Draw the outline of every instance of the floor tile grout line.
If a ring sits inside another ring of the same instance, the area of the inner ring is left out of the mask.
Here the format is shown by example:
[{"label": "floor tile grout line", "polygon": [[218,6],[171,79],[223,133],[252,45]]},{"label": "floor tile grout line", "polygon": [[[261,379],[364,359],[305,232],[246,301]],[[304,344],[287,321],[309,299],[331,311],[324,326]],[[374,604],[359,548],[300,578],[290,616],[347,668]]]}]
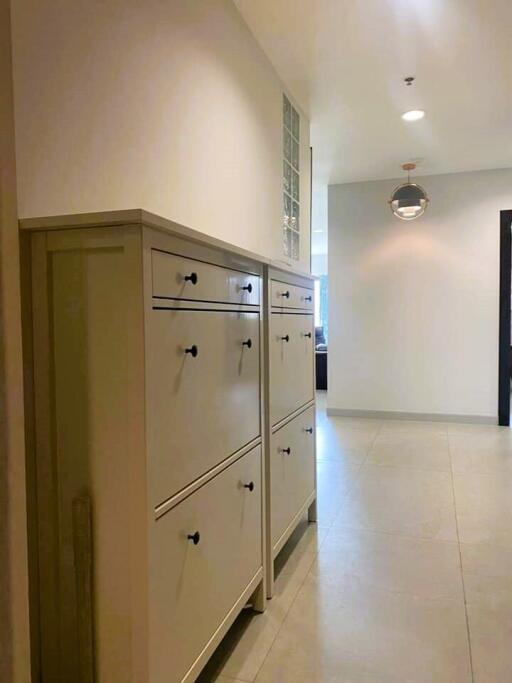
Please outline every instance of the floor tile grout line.
[{"label": "floor tile grout line", "polygon": [[258,669],[254,678],[255,682],[259,674],[267,659],[282,628],[291,609],[294,604],[297,597],[309,574],[314,561],[318,554],[318,552],[315,552],[311,564],[302,581],[300,581],[299,586],[295,594],[278,627],[276,631],[269,647]]},{"label": "floor tile grout line", "polygon": [[365,464],[369,457],[370,453],[374,446],[376,441],[382,430],[383,426],[384,425],[380,424],[376,431],[376,432],[368,448],[364,458],[361,464],[362,467]]},{"label": "floor tile grout line", "polygon": [[[391,463],[391,464],[386,463],[372,462],[366,463],[366,459],[365,462],[366,466],[371,466],[383,468],[393,469],[393,468],[397,469],[413,471],[428,472],[436,472],[440,473],[449,474],[451,470],[445,469],[429,467],[430,468]],[[367,458],[368,457],[372,454],[368,454]]]},{"label": "floor tile grout line", "polygon": [[[395,536],[399,538],[424,542],[431,542],[455,546],[460,544],[457,539],[451,540],[439,538],[432,536],[422,536],[413,534],[409,534],[398,531],[392,531],[370,527],[357,526],[345,525],[336,529],[340,531],[369,533],[378,535]],[[331,527],[328,531],[332,531]],[[327,538],[324,541],[325,544]]]},{"label": "floor tile grout line", "polygon": [[[369,451],[373,444],[380,429],[380,425],[377,429],[372,441],[371,446],[367,447],[366,451],[360,463],[353,466],[356,468],[354,477],[341,497],[340,508],[333,518],[329,526],[328,536],[330,534],[336,520],[341,513],[348,500],[352,490],[361,473],[362,467],[368,456]],[[326,413],[325,417],[332,420]]]},{"label": "floor tile grout line", "polygon": [[247,679],[233,677],[226,674],[220,673],[215,680],[218,681],[220,676],[223,679],[230,680],[228,681],[233,681],[233,683],[253,683]]},{"label": "floor tile grout line", "polygon": [[[303,579],[300,583],[294,596],[285,612],[283,617],[277,628],[273,638],[257,671],[256,675],[252,681],[245,681],[245,679],[232,679],[236,681],[239,680],[244,681],[244,683],[253,683],[256,679],[267,658],[284,623],[296,599],[310,572],[312,565],[316,558],[318,553],[312,553],[313,557],[311,564]],[[277,599],[277,597],[271,599]],[[220,674],[225,676],[225,674]]]},{"label": "floor tile grout line", "polygon": [[357,468],[351,481],[344,492],[341,497],[340,504],[340,508],[334,517],[329,526],[329,534],[334,526],[336,521],[340,515],[343,511],[344,507],[347,503],[352,492],[358,480],[361,475],[365,460],[369,456],[366,454],[363,460],[359,464],[355,466]]},{"label": "floor tile grout line", "polygon": [[333,519],[329,527],[329,535],[336,521],[343,511],[344,506],[346,505],[353,490],[358,480],[362,473],[363,468],[371,450],[383,426],[379,425],[376,429],[375,434],[370,444],[367,448],[362,460],[358,465],[355,465],[356,469],[355,475],[349,486],[347,488],[342,497],[341,506],[338,512]]},{"label": "floor tile grout line", "polygon": [[[314,554],[312,561],[291,602],[285,614],[265,655],[259,667],[254,680],[256,681],[260,672],[263,667],[286,620],[298,596],[308,577],[310,576],[313,564],[318,556],[318,550]],[[373,445],[381,428],[379,426],[372,441],[371,445],[367,450],[365,457],[358,467],[356,478],[359,474],[368,455],[370,449]],[[343,497],[344,502],[348,498],[349,488]],[[334,520],[329,527],[326,538],[329,534],[334,522]],[[321,545],[325,542],[325,538]]]},{"label": "floor tile grout line", "polygon": [[462,585],[465,616],[468,645],[469,659],[471,674],[471,679],[473,683],[475,682],[473,662],[472,647],[467,601],[462,558],[462,553],[458,521],[455,489],[453,471],[453,467],[450,440],[450,436],[448,433],[448,445],[450,457],[450,463],[453,503],[456,531],[459,554],[459,559],[461,579]]},{"label": "floor tile grout line", "polygon": [[[426,603],[442,602],[447,603],[460,604],[460,595],[457,597],[450,595],[429,596],[407,590],[400,590],[382,586],[373,583],[369,580],[366,580],[364,576],[355,572],[346,572],[339,575],[345,578],[354,579],[358,581],[364,582],[367,587],[372,590],[391,595],[397,595],[416,600],[420,600]],[[307,576],[311,575],[309,571]]]},{"label": "floor tile grout line", "polygon": [[319,553],[315,553],[310,566],[303,579],[300,583],[298,588],[295,594],[278,627],[270,645],[257,671],[254,681],[256,681],[260,672],[264,665],[285,622],[303,586],[311,571],[311,568],[318,554]]}]

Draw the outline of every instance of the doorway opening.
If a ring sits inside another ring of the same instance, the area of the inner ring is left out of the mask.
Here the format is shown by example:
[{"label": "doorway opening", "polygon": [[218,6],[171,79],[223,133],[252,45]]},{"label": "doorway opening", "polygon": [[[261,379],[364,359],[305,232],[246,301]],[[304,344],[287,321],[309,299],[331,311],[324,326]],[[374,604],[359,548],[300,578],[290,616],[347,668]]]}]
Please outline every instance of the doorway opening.
[{"label": "doorway opening", "polygon": [[311,273],[316,276],[315,285],[315,308],[314,312],[315,342],[316,391],[327,391],[328,333],[328,259],[327,255],[328,247],[328,186],[323,182],[317,182],[312,185],[311,238]]},{"label": "doorway opening", "polygon": [[502,210],[500,214],[500,292],[499,315],[499,355],[498,422],[500,426],[510,426],[510,404],[512,359],[511,338],[511,325],[512,289],[511,284],[512,248],[512,210]]}]

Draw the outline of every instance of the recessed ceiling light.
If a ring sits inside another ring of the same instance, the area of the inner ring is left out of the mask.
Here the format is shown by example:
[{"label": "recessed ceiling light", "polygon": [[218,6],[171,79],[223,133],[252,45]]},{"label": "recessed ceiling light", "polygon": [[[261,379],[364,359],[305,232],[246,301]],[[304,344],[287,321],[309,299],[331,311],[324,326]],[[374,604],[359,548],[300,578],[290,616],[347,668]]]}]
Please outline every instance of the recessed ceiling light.
[{"label": "recessed ceiling light", "polygon": [[410,110],[401,115],[403,120],[411,122],[412,121],[416,121],[421,119],[425,116],[425,112],[422,110]]}]

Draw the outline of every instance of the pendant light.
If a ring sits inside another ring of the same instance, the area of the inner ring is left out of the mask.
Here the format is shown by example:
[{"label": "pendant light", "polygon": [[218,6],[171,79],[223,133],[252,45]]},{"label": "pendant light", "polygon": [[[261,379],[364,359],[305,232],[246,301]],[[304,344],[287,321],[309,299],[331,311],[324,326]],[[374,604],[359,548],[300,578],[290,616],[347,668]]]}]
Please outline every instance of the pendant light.
[{"label": "pendant light", "polygon": [[402,165],[402,169],[408,173],[407,182],[400,185],[394,190],[389,201],[390,206],[393,214],[402,220],[410,221],[416,219],[424,213],[429,203],[429,199],[424,189],[417,184],[410,182],[410,174],[417,166],[413,163],[407,163]]}]

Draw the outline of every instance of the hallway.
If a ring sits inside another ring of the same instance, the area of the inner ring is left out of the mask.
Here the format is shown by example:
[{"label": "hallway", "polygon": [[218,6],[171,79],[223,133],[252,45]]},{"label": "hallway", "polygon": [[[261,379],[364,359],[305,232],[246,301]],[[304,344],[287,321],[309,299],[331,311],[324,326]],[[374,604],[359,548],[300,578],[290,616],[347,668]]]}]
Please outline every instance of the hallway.
[{"label": "hallway", "polygon": [[288,683],[505,683],[512,679],[512,434],[509,429],[483,425],[406,422],[326,417],[324,397],[320,397],[317,430],[319,519],[317,527],[301,525],[278,559],[276,595],[262,616],[243,612],[202,674],[200,681]]}]

